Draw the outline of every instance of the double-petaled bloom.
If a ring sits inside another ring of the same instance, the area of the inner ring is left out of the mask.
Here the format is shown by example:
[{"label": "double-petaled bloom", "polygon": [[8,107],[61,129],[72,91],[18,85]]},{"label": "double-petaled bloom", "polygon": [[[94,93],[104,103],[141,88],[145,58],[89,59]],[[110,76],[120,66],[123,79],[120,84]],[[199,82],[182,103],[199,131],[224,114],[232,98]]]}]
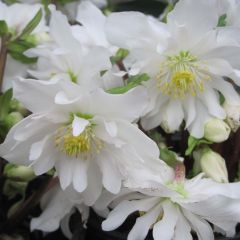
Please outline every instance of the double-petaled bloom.
[{"label": "double-petaled bloom", "polygon": [[[52,9],[49,30],[49,41],[35,48],[29,50],[25,53],[31,57],[38,57],[38,61],[35,70],[28,71],[34,78],[43,80],[66,79],[89,89],[100,88],[108,89],[118,86],[122,86],[123,82],[121,77],[112,74],[113,69],[111,64],[110,57],[115,54],[117,48],[112,46],[107,42],[104,29],[106,18],[98,8],[89,2],[82,2],[78,8],[78,14],[76,20],[83,25],[75,25],[71,26],[68,22],[66,16],[60,12]],[[98,24],[93,23],[92,18],[94,17]],[[120,70],[115,70],[116,72]]]},{"label": "double-petaled bloom", "polygon": [[219,100],[221,93],[227,101],[233,104],[239,103],[239,95],[234,89],[232,85],[225,77],[231,78],[239,86],[240,48],[237,41],[232,40],[233,32],[230,34],[225,31],[219,30],[217,26],[219,19],[218,4],[216,0],[210,1],[204,0],[200,1],[182,0],[177,3],[173,11],[168,14],[167,23],[162,23],[152,17],[136,12],[132,12],[112,13],[107,19],[106,30],[109,41],[119,47],[127,48],[130,52],[128,64],[132,68],[137,69],[141,72],[147,73],[151,78],[146,84],[151,100],[148,110],[142,120],[142,126],[146,129],[151,129],[156,127],[162,125],[166,131],[171,132],[178,130],[184,120],[185,126],[193,136],[199,138],[203,136],[205,122],[210,118],[215,117],[225,120],[226,114]]},{"label": "double-petaled bloom", "polygon": [[82,87],[68,81],[39,81],[27,79],[14,82],[14,97],[19,100],[33,113],[11,129],[4,143],[0,147],[0,155],[10,162],[25,165],[31,165],[37,175],[44,173],[55,167],[60,180],[61,187],[65,189],[72,184],[74,189],[85,194],[85,202],[89,205],[93,204],[100,194],[103,186],[112,193],[119,193],[121,186],[121,182],[130,170],[135,168],[138,163],[158,162],[159,151],[157,145],[140,130],[133,122],[139,118],[146,104],[147,98],[145,89],[141,87],[133,89],[125,94],[113,95],[106,93],[101,89],[89,92]]},{"label": "double-petaled bloom", "polygon": [[[214,240],[213,229],[209,223],[212,223],[217,231],[232,237],[235,233],[235,226],[240,220],[239,183],[227,183],[223,184],[212,181],[214,180],[203,178],[202,173],[194,178],[189,180],[176,178],[169,181],[164,184],[149,180],[150,187],[144,187],[148,182],[138,182],[138,188],[135,183],[127,186],[136,190],[135,194],[131,193],[121,198],[121,202],[111,211],[107,218],[102,224],[104,230],[109,231],[118,228],[126,219],[131,214],[138,211],[140,214],[135,223],[128,236],[128,240],[144,240],[151,229],[154,240],[192,240],[191,230],[197,234],[199,240]],[[105,206],[107,197],[102,201],[101,205]],[[116,205],[113,201],[112,208]]]}]

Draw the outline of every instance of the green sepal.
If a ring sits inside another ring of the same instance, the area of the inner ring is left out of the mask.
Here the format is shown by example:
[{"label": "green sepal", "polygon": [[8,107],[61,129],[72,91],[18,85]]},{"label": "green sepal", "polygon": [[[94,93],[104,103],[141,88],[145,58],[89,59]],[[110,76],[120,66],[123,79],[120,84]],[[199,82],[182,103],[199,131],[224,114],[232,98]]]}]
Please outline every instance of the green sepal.
[{"label": "green sepal", "polygon": [[113,94],[121,94],[125,93],[131,89],[141,84],[142,82],[147,81],[151,78],[146,74],[144,73],[145,74],[140,74],[129,78],[127,81],[128,82],[126,86],[112,88],[112,89],[107,90],[108,93]]},{"label": "green sepal", "polygon": [[7,34],[8,32],[8,28],[7,24],[4,20],[0,20],[0,37],[1,37]]},{"label": "green sepal", "polygon": [[8,48],[9,53],[14,59],[23,63],[28,64],[34,63],[38,60],[37,59],[36,57],[28,57],[25,55],[24,54],[25,51],[31,48],[35,47],[35,45],[32,41],[28,41],[28,39],[25,40],[17,39],[16,40],[9,42],[7,46]]},{"label": "green sepal", "polygon": [[188,147],[186,151],[185,150],[185,155],[188,156],[192,154],[192,153],[195,149],[197,147],[200,145],[207,144],[207,145],[212,144],[214,143],[203,138],[201,139],[194,138],[193,136],[189,136],[188,141]]},{"label": "green sepal", "polygon": [[26,37],[31,34],[33,30],[37,27],[41,20],[43,15],[42,10],[43,9],[40,9],[33,18],[27,25],[23,30],[21,34],[20,34],[18,38],[21,39],[22,39]]},{"label": "green sepal", "polygon": [[161,159],[169,165],[169,166],[174,168],[175,167],[178,162],[179,164],[179,160],[177,160],[177,154],[174,152],[170,150],[166,147],[167,148],[162,148],[160,151],[160,159]]}]

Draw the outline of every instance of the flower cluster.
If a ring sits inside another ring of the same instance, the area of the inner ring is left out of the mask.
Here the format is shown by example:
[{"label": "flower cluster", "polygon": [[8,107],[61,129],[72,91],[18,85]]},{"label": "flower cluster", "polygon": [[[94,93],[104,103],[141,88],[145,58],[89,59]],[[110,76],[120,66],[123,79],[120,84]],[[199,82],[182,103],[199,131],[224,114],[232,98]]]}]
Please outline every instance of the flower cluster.
[{"label": "flower cluster", "polygon": [[180,0],[171,2],[159,18],[136,12],[112,12],[99,10],[108,4],[104,1],[78,1],[60,5],[35,3],[26,0],[10,5],[0,2],[0,86],[3,93],[0,97],[0,124],[7,131],[1,131],[0,156],[8,162],[5,168],[5,175],[10,178],[16,175],[23,177],[26,170],[30,181],[40,175],[50,175],[51,183],[41,201],[42,215],[31,220],[31,230],[54,231],[61,225],[66,236],[71,237],[69,218],[76,210],[82,214],[82,222],[87,224],[90,206],[105,219],[102,224],[102,229],[108,231],[116,229],[133,213],[137,213],[137,220],[128,235],[128,240],[144,240],[150,231],[154,240],[191,240],[195,233],[199,240],[214,240],[214,231],[229,236],[235,236],[235,228],[240,219],[240,182],[229,182],[228,162],[221,155],[218,144],[229,140],[237,131],[240,125],[240,20],[238,12],[240,3],[234,0]]}]

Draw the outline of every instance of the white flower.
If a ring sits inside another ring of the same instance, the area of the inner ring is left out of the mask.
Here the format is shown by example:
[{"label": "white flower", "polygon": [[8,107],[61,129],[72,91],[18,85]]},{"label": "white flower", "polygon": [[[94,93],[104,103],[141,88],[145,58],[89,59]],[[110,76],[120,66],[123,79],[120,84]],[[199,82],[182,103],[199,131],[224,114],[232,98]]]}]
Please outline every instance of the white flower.
[{"label": "white flower", "polygon": [[[36,14],[42,7],[40,4],[31,5],[25,4],[14,4],[9,6],[1,2],[0,3],[0,19],[6,22],[11,33],[13,38],[16,38],[33,18]],[[19,62],[15,60],[9,55],[7,56],[6,67],[4,73],[4,75],[2,88],[3,92],[12,87],[12,81],[20,76],[25,77],[27,76],[27,70],[29,65]],[[32,35],[36,35],[46,31],[47,29],[44,18],[43,17],[37,27],[33,30]],[[1,46],[1,39],[0,41],[0,48]]]},{"label": "white flower", "polygon": [[234,103],[239,102],[239,97],[231,84],[222,77],[229,76],[239,85],[240,49],[237,44],[230,44],[224,37],[224,32],[219,37],[217,28],[218,18],[217,2],[205,0],[196,1],[192,0],[180,0],[176,5],[174,10],[169,13],[167,24],[162,23],[152,18],[136,12],[130,12],[114,13],[109,16],[107,20],[106,29],[108,38],[111,43],[130,50],[130,57],[133,63],[132,67],[137,69],[150,75],[152,79],[146,83],[151,101],[147,115],[142,120],[142,124],[145,129],[152,129],[164,122],[164,126],[168,128],[171,132],[176,131],[185,119],[185,126],[195,138],[199,138],[203,136],[204,132],[204,124],[210,118],[215,117],[221,119],[225,118],[226,114],[219,101],[219,93],[220,91],[229,102]]},{"label": "white flower", "polygon": [[149,230],[153,228],[153,236],[154,240],[175,240],[179,239],[189,240],[193,239],[191,233],[192,229],[197,235],[199,240],[214,240],[213,230],[208,222],[210,222],[224,231],[229,236],[235,235],[235,226],[240,220],[239,183],[220,184],[208,179],[203,179],[201,174],[190,180],[176,181],[168,182],[165,186],[152,181],[152,188],[144,188],[144,183],[139,182],[139,188],[135,190],[143,194],[140,196],[130,197],[126,196],[126,200],[122,199],[121,203],[109,214],[107,219],[102,224],[103,229],[109,231],[118,228],[130,214],[139,211],[141,215],[137,219],[135,224],[129,234],[127,240],[144,240],[147,235]]},{"label": "white flower", "polygon": [[41,207],[43,211],[39,217],[33,218],[31,220],[31,231],[36,230],[41,230],[45,232],[51,232],[57,230],[61,226],[62,230],[66,236],[70,239],[72,234],[69,225],[69,220],[71,215],[77,210],[81,213],[82,221],[84,224],[88,220],[89,212],[89,208],[83,202],[83,197],[75,192],[71,188],[67,188],[64,192],[60,187],[58,183],[42,197],[41,202]]},{"label": "white flower", "polygon": [[27,55],[31,57],[38,57],[37,68],[33,71],[29,71],[29,73],[38,79],[46,80],[61,79],[65,79],[86,87],[92,89],[100,87],[106,89],[109,87],[115,87],[122,84],[122,79],[113,77],[111,85],[108,81],[105,81],[104,74],[100,73],[112,69],[112,65],[110,61],[111,52],[105,47],[98,45],[91,45],[91,47],[87,47],[75,38],[72,32],[73,31],[64,15],[57,11],[53,10],[50,25],[50,30],[49,34],[52,41],[51,43],[47,43],[37,47],[36,49],[31,49],[26,52]]},{"label": "white flower", "polygon": [[101,192],[102,186],[112,193],[118,193],[121,187],[121,182],[127,168],[132,169],[137,162],[144,162],[148,163],[148,159],[157,159],[159,155],[158,146],[131,122],[139,118],[146,104],[147,97],[144,88],[140,87],[133,89],[125,94],[115,95],[110,95],[99,89],[90,93],[85,92],[83,88],[70,82],[60,81],[52,82],[54,81],[24,80],[16,81],[14,87],[14,97],[23,103],[33,114],[26,118],[11,129],[5,141],[0,147],[0,155],[10,162],[25,165],[31,164],[36,174],[40,175],[55,167],[60,180],[61,188],[66,189],[71,183],[78,192],[83,192],[90,195],[86,200],[87,204],[90,205],[97,199]]}]

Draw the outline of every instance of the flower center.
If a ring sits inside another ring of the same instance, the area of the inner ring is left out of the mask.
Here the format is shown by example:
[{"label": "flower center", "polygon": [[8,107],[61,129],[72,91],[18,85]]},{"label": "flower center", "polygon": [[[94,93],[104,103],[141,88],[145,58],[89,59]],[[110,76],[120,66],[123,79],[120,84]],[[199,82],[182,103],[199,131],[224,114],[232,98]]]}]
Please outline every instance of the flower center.
[{"label": "flower center", "polygon": [[61,152],[65,153],[67,156],[72,157],[77,157],[81,156],[82,158],[87,159],[91,158],[95,153],[99,153],[100,151],[103,147],[104,146],[104,142],[96,137],[93,131],[93,126],[91,123],[90,125],[86,127],[82,133],[78,136],[73,136],[72,132],[72,128],[70,125],[59,128],[56,133],[55,138],[55,146],[59,148]]},{"label": "flower center", "polygon": [[210,79],[209,75],[207,75],[204,68],[200,68],[197,62],[197,58],[189,53],[188,51],[182,51],[177,55],[173,56],[169,56],[160,66],[160,70],[156,77],[158,89],[163,93],[176,99],[184,99],[188,95],[196,96],[198,91],[202,92],[204,89],[204,81]]}]

